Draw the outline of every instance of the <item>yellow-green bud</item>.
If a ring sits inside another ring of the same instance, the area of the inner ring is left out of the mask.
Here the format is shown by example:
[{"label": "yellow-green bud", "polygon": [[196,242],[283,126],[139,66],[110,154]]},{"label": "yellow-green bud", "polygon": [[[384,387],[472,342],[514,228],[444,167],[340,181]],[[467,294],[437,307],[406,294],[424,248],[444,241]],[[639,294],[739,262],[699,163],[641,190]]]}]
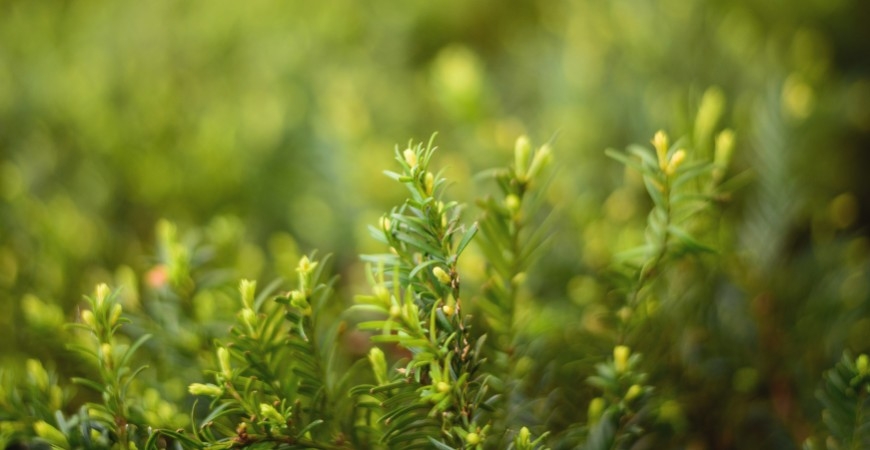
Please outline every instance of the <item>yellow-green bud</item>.
[{"label": "yellow-green bud", "polygon": [[228,379],[232,378],[232,371],[230,353],[226,347],[219,347],[217,350],[218,359],[222,374]]},{"label": "yellow-green bud", "polygon": [[527,173],[531,152],[531,146],[528,136],[522,135],[517,140],[515,146],[515,171],[518,178],[523,179]]},{"label": "yellow-green bud", "polygon": [[385,384],[388,382],[387,371],[387,366],[384,353],[379,347],[372,347],[369,352],[368,357],[370,363],[374,374],[379,384]]},{"label": "yellow-green bud", "polygon": [[381,227],[384,231],[389,231],[391,228],[391,223],[390,219],[386,216],[382,216],[380,223]]},{"label": "yellow-green bud", "polygon": [[516,440],[518,444],[525,445],[530,445],[531,433],[527,427],[522,427],[517,436]]},{"label": "yellow-green bud", "polygon": [[481,442],[481,438],[479,434],[475,432],[471,432],[467,434],[465,439],[467,444],[472,445],[476,445],[480,443]]},{"label": "yellow-green bud", "polygon": [[110,326],[117,324],[118,320],[119,320],[122,313],[123,308],[120,303],[115,303],[112,307],[110,314],[109,321]]},{"label": "yellow-green bud", "polygon": [[714,162],[717,166],[726,167],[730,164],[731,156],[732,156],[735,142],[735,133],[730,129],[725,129],[716,136],[714,155]]},{"label": "yellow-green bud", "polygon": [[614,366],[618,374],[626,371],[628,367],[628,359],[630,355],[630,349],[626,346],[621,345],[615,347],[613,351],[614,362]]},{"label": "yellow-green bud", "polygon": [[859,374],[863,375],[868,373],[868,369],[870,365],[870,361],[868,361],[868,354],[862,354],[857,357],[856,362],[856,368]]},{"label": "yellow-green bud", "polygon": [[450,385],[446,382],[442,381],[440,381],[436,383],[436,388],[439,393],[446,393],[450,391]]},{"label": "yellow-green bud", "polygon": [[43,390],[47,390],[49,383],[49,377],[43,365],[39,360],[33,359],[28,359],[26,362],[26,370],[30,379],[31,379],[38,389]]},{"label": "yellow-green bud", "polygon": [[659,165],[662,170],[665,170],[667,166],[667,153],[669,145],[668,138],[667,134],[661,130],[656,133],[651,141],[656,151],[657,158]]},{"label": "yellow-green bud", "polygon": [[642,387],[636,384],[631,385],[625,395],[625,400],[629,402],[638,397],[643,393]]},{"label": "yellow-green bud", "polygon": [[388,302],[390,298],[390,294],[388,289],[384,285],[381,284],[374,286],[373,290],[376,297],[383,302]]},{"label": "yellow-green bud", "polygon": [[104,343],[100,345],[100,349],[102,360],[106,367],[113,367],[113,352],[112,346],[108,343]]},{"label": "yellow-green bud", "polygon": [[713,173],[713,177],[715,181],[721,180],[730,164],[735,144],[735,135],[733,131],[729,129],[725,129],[716,136],[714,150],[714,162],[715,166]]},{"label": "yellow-green bud", "polygon": [[195,395],[202,395],[212,397],[219,397],[223,395],[223,390],[218,386],[211,384],[194,383],[189,385],[188,390],[190,394]]},{"label": "yellow-green bud", "polygon": [[409,148],[403,151],[403,156],[406,162],[412,169],[416,167],[418,162],[416,152]]},{"label": "yellow-green bud", "polygon": [[261,403],[259,406],[260,414],[263,418],[280,425],[286,425],[286,419],[276,410],[274,406],[266,403]]},{"label": "yellow-green bud", "polygon": [[290,294],[290,305],[300,310],[303,314],[307,315],[311,313],[311,307],[309,303],[305,294],[301,291],[297,290],[293,290]]},{"label": "yellow-green bud", "polygon": [[92,311],[86,309],[81,312],[81,318],[83,323],[92,329],[96,327],[96,320],[94,315]]},{"label": "yellow-green bud", "polygon": [[57,410],[63,407],[63,403],[64,393],[61,387],[55,384],[49,387],[49,405],[51,410]]},{"label": "yellow-green bud", "polygon": [[257,315],[253,310],[248,308],[244,308],[240,313],[241,319],[248,329],[249,333],[253,334],[257,323]]},{"label": "yellow-green bud", "polygon": [[439,267],[435,267],[433,270],[433,274],[441,283],[445,284],[449,284],[451,281],[451,277],[443,268]]},{"label": "yellow-green bud", "polygon": [[98,307],[102,305],[110,295],[110,288],[105,283],[101,283],[96,287],[95,294],[96,304]]},{"label": "yellow-green bud", "polygon": [[58,429],[46,422],[41,420],[34,423],[34,430],[37,436],[54,446],[64,449],[69,449],[70,445],[65,435]]},{"label": "yellow-green bud", "polygon": [[596,397],[591,400],[588,407],[588,422],[590,425],[598,422],[602,415],[606,404],[604,399],[600,397]]},{"label": "yellow-green bud", "polygon": [[310,261],[307,255],[301,258],[298,266],[296,270],[301,274],[306,275],[310,274],[317,266],[319,262],[314,262]]},{"label": "yellow-green bud", "polygon": [[455,312],[455,307],[451,305],[447,304],[448,305],[444,305],[441,307],[442,311],[447,317],[451,317]]},{"label": "yellow-green bud", "polygon": [[424,187],[426,195],[432,195],[433,192],[435,179],[433,174],[430,172],[426,172],[424,179]]},{"label": "yellow-green bud", "polygon": [[390,318],[396,319],[396,318],[400,317],[402,312],[402,308],[398,305],[394,304],[390,306],[389,313]]},{"label": "yellow-green bud", "polygon": [[528,173],[528,178],[530,179],[535,177],[552,162],[552,151],[549,144],[545,144],[538,149],[533,158]]},{"label": "yellow-green bud", "polygon": [[667,175],[673,175],[685,159],[686,153],[684,149],[679,149],[672,155],[665,170]]},{"label": "yellow-green bud", "polygon": [[245,279],[240,281],[239,289],[243,305],[247,308],[252,309],[254,305],[256,289],[257,282]]},{"label": "yellow-green bud", "polygon": [[520,198],[513,194],[509,194],[505,199],[505,206],[510,212],[515,213],[520,207]]}]

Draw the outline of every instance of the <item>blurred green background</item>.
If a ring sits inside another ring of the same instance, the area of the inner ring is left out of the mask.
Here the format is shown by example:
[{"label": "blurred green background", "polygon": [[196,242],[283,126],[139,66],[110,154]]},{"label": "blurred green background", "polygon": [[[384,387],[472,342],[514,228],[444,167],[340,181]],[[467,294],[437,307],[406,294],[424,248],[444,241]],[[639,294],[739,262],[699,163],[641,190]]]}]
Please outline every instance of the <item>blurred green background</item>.
[{"label": "blurred green background", "polygon": [[[99,281],[125,287],[128,305],[143,305],[143,316],[161,316],[158,299],[181,298],[175,308],[199,318],[232,314],[232,287],[240,276],[268,280],[292,273],[295,256],[315,248],[335,254],[344,292],[363,289],[357,253],[379,251],[365,229],[403,195],[380,171],[392,167],[393,147],[439,132],[437,163],[455,183],[449,194],[468,203],[488,188],[472,179],[475,172],[511,162],[514,139],[527,132],[537,144],[552,139],[558,171],[549,196],[557,212],[554,245],[535,271],[531,286],[540,307],[533,312],[540,354],[564,359],[607,349],[608,339],[594,340],[608,287],[597,275],[609,265],[611,253],[641,238],[648,204],[641,187],[602,151],[648,141],[659,128],[700,141],[725,126],[737,130],[734,174],[748,169],[752,179],[724,208],[721,242],[728,245],[714,278],[690,278],[702,287],[675,295],[688,310],[670,318],[683,323],[644,349],[671,380],[675,397],[683,397],[691,424],[686,442],[728,448],[753,433],[801,438],[812,431],[808,419],[819,412],[812,396],[820,375],[846,349],[870,351],[870,245],[866,238],[870,207],[870,26],[870,3],[856,0],[564,1],[332,1],[169,2],[0,1],[0,306],[0,349],[3,366],[18,367],[26,356],[36,356],[63,373],[76,371],[55,326],[73,317],[82,297]],[[212,334],[161,318],[155,326],[187,335],[188,359],[226,329],[218,325]],[[183,260],[202,272],[166,291],[162,269]],[[706,129],[698,129],[695,116],[705,94],[718,113]],[[568,365],[550,383],[580,385],[587,372]],[[224,286],[225,302],[209,297],[210,312],[201,312],[203,286]],[[558,429],[570,427],[571,416],[539,419]],[[187,379],[163,396],[182,398]],[[691,414],[716,409],[706,420]],[[731,397],[733,408],[715,406]],[[469,267],[481,261],[471,252]]]}]

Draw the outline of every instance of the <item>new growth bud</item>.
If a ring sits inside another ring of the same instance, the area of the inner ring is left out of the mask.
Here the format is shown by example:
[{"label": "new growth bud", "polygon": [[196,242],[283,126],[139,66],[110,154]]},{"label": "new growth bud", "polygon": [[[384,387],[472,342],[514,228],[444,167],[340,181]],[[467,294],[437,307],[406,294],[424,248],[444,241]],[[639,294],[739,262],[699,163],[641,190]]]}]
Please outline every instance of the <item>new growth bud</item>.
[{"label": "new growth bud", "polygon": [[92,329],[96,327],[96,322],[95,317],[92,311],[85,309],[87,310],[82,310],[81,315],[82,322],[86,325]]},{"label": "new growth bud", "polygon": [[535,178],[540,172],[550,165],[552,158],[552,150],[549,144],[545,144],[538,149],[533,158],[528,173],[528,178],[531,179]]},{"label": "new growth bud", "polygon": [[686,153],[684,149],[679,149],[672,155],[666,167],[665,172],[668,176],[672,176],[686,158]]},{"label": "new growth bud", "polygon": [[443,268],[439,267],[435,267],[433,270],[433,274],[441,283],[446,284],[450,284],[451,280],[450,276]]},{"label": "new growth bud", "polygon": [[243,279],[240,283],[239,289],[240,291],[242,301],[244,306],[249,309],[253,309],[254,305],[255,296],[256,288],[256,281],[246,280],[248,279]]},{"label": "new growth bud", "polygon": [[112,307],[109,318],[109,327],[113,326],[117,323],[120,318],[123,308],[120,303],[115,303]]},{"label": "new growth bud", "polygon": [[615,347],[613,351],[614,362],[614,366],[618,374],[624,372],[628,369],[628,361],[630,354],[630,349],[626,346],[621,345]]},{"label": "new growth bud", "polygon": [[424,179],[424,188],[426,194],[431,196],[433,193],[435,180],[434,175],[430,172],[426,172]]},{"label": "new growth bud", "polygon": [[403,151],[403,156],[406,163],[413,169],[416,167],[418,162],[416,152],[409,148]]},{"label": "new growth bud", "polygon": [[370,363],[374,374],[379,384],[383,385],[388,382],[387,365],[384,353],[379,347],[372,347],[369,352],[368,357]]},{"label": "new growth bud", "polygon": [[531,145],[528,137],[524,135],[518,138],[515,145],[515,170],[516,174],[519,179],[525,179],[528,170],[531,154]]},{"label": "new growth bud", "polygon": [[213,384],[192,383],[194,384],[189,385],[188,390],[192,395],[202,395],[212,397],[219,397],[223,394],[223,390],[219,387]]},{"label": "new growth bud", "polygon": [[667,134],[661,130],[656,133],[651,141],[656,151],[657,158],[659,165],[662,170],[665,170],[668,164],[667,159],[667,155],[669,144]]},{"label": "new growth bud", "polygon": [[50,444],[54,447],[62,449],[69,449],[70,445],[65,435],[59,430],[45,421],[40,421],[33,423],[34,430],[37,436]]},{"label": "new growth bud", "polygon": [[261,403],[259,406],[260,414],[263,418],[278,425],[286,425],[286,419],[276,410],[274,406],[266,403]]},{"label": "new growth bud", "polygon": [[505,205],[508,210],[512,213],[516,213],[520,207],[520,201],[519,197],[513,194],[509,194],[505,199]]},{"label": "new growth bud", "polygon": [[110,289],[105,283],[101,283],[96,287],[95,296],[96,302],[96,306],[98,307],[102,306],[110,294]]},{"label": "new growth bud", "polygon": [[232,379],[232,370],[230,356],[228,349],[225,347],[220,347],[217,349],[217,353],[219,364],[221,369],[221,373],[228,379]]}]

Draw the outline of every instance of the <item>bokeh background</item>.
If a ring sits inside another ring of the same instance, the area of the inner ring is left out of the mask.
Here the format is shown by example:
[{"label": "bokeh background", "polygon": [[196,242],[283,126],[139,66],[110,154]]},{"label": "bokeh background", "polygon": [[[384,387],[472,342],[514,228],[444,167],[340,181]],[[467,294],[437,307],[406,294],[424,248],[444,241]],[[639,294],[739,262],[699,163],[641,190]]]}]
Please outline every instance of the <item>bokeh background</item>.
[{"label": "bokeh background", "polygon": [[[813,432],[820,407],[813,397],[821,375],[845,350],[870,350],[870,242],[866,239],[870,208],[870,3],[857,0],[584,1],[336,1],[152,2],[3,1],[0,5],[0,331],[0,364],[14,372],[30,356],[65,376],[83,371],[64,347],[58,324],[74,317],[83,297],[98,281],[121,287],[128,309],[148,319],[129,330],[167,336],[150,344],[168,362],[207,361],[211,340],[223,334],[235,308],[234,285],[241,276],[267,281],[292,274],[296,257],[313,249],[332,254],[344,297],[365,288],[358,253],[380,251],[365,229],[404,194],[380,173],[391,167],[394,148],[439,132],[437,163],[455,183],[449,195],[466,203],[490,189],[472,175],[511,161],[514,140],[525,132],[538,144],[551,141],[558,170],[548,196],[556,215],[553,246],[530,275],[533,346],[545,362],[528,376],[538,382],[539,422],[557,431],[570,429],[592,393],[581,386],[595,359],[577,355],[605,355],[613,342],[599,319],[607,314],[608,289],[603,277],[613,252],[641,239],[648,203],[641,188],[603,149],[647,142],[658,129],[701,140],[726,126],[737,132],[733,174],[744,173],[748,181],[723,207],[721,241],[727,246],[713,276],[689,276],[668,320],[681,324],[635,344],[647,353],[653,378],[685,408],[680,445],[719,449],[761,443],[787,449]],[[168,378],[157,363],[153,400],[180,404],[178,412],[167,405],[163,424],[184,424],[184,386],[203,375],[194,364]],[[704,98],[717,113],[707,129],[697,129],[697,111]],[[469,269],[481,261],[471,249]]]}]

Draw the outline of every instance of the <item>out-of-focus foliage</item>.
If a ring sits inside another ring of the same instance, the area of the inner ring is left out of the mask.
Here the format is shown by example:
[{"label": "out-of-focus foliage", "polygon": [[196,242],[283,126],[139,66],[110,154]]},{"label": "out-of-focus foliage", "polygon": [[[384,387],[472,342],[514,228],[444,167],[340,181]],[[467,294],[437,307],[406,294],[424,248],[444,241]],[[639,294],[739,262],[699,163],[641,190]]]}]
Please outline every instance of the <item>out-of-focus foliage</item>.
[{"label": "out-of-focus foliage", "polygon": [[[59,429],[55,409],[83,423],[91,416],[76,408],[95,393],[65,383],[70,376],[95,377],[99,372],[65,349],[71,338],[60,326],[80,316],[81,294],[101,282],[121,287],[116,299],[133,321],[121,328],[118,345],[130,345],[146,335],[135,362],[151,366],[131,381],[147,423],[170,429],[186,426],[192,402],[186,386],[202,378],[202,367],[217,367],[212,346],[236,320],[238,279],[295,279],[300,247],[333,253],[340,297],[362,290],[364,269],[355,255],[379,251],[364,227],[402,197],[379,172],[389,166],[394,142],[441,130],[438,165],[449,169],[451,197],[471,203],[475,192],[498,190],[470,175],[510,160],[515,138],[525,132],[541,142],[551,139],[559,168],[543,197],[551,243],[524,273],[524,287],[511,293],[521,325],[512,339],[524,350],[511,368],[512,396],[530,429],[551,431],[551,443],[569,442],[601,393],[583,383],[621,340],[644,357],[640,369],[661,400],[649,414],[666,418],[651,435],[676,445],[715,448],[793,448],[807,436],[828,434],[818,425],[822,407],[815,396],[823,375],[847,349],[866,354],[870,340],[870,242],[867,238],[870,186],[865,177],[870,145],[870,4],[856,0],[599,2],[584,0],[501,2],[243,2],[31,2],[11,0],[0,3],[0,306],[0,446],[30,434],[29,420]],[[708,174],[734,183],[688,231],[718,253],[680,259],[655,273],[657,283],[643,291],[643,310],[625,303],[623,252],[644,244],[648,212],[655,208],[641,176],[605,157],[602,149],[647,141],[660,128],[683,138],[690,158],[713,158],[717,144],[733,146],[730,170]],[[492,253],[474,243],[459,262],[466,290],[484,286],[493,275],[484,268]],[[348,332],[341,342],[349,360],[366,354],[365,336]]]}]

